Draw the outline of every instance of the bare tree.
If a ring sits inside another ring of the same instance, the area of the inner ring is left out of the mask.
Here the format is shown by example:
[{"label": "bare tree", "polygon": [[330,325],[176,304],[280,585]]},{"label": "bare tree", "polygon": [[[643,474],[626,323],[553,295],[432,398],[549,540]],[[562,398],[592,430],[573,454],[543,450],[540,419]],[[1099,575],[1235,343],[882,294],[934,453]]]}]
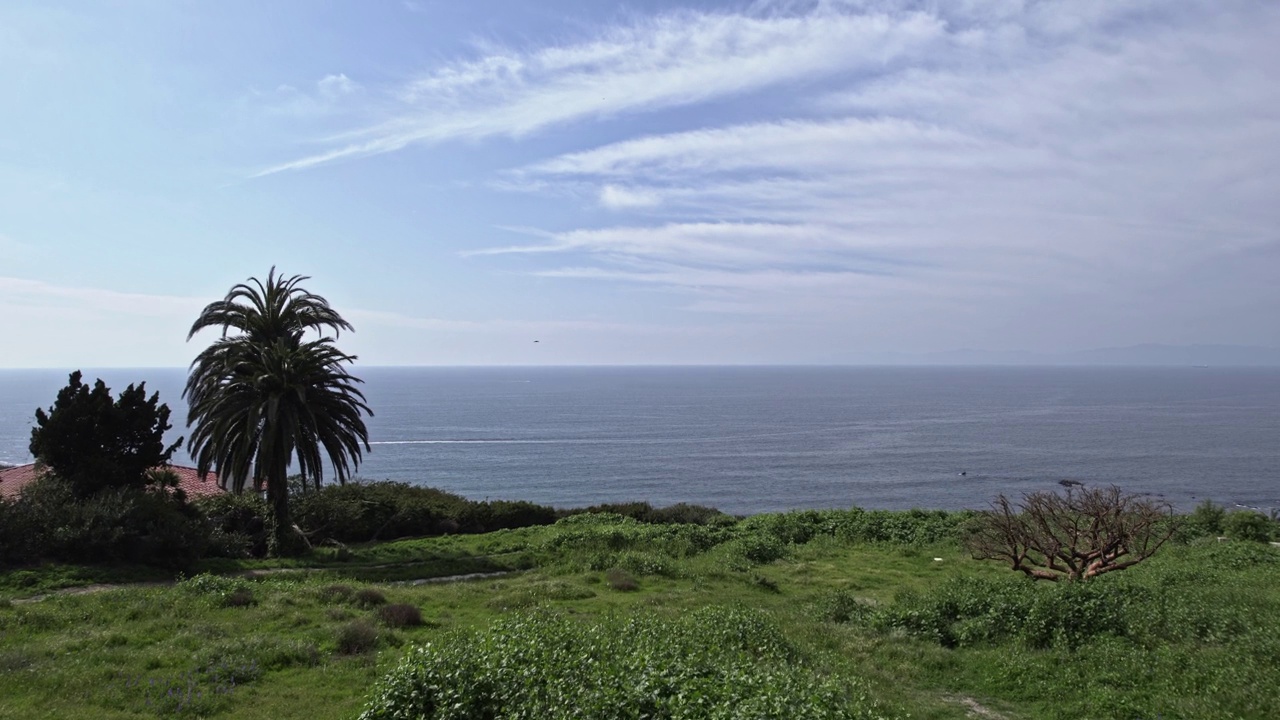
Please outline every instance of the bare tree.
[{"label": "bare tree", "polygon": [[1011,567],[1035,579],[1081,581],[1106,573],[1131,567],[1154,554],[1177,530],[1177,520],[1169,503],[1138,495],[1124,495],[1117,486],[1102,488],[1068,486],[1064,495],[1043,491],[1026,494],[1017,509],[1002,493],[992,504],[992,509],[981,514],[966,542],[974,558],[1005,560]]}]

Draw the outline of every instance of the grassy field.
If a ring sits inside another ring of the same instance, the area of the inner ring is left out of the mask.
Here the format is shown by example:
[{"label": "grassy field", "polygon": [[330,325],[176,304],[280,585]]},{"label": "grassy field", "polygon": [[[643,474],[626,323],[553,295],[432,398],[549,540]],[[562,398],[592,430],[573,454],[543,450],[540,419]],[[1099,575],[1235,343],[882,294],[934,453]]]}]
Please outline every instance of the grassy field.
[{"label": "grassy field", "polygon": [[[56,566],[6,573],[0,585],[0,719],[199,717],[240,718],[352,718],[361,714],[411,648],[430,642],[450,653],[502,639],[476,635],[497,624],[518,633],[525,618],[551,617],[546,628],[585,627],[619,635],[620,619],[645,618],[650,627],[676,626],[708,608],[731,608],[784,639],[786,663],[850,699],[868,717],[961,718],[1280,718],[1280,551],[1261,543],[1199,541],[1167,546],[1157,557],[1135,568],[1078,586],[1029,583],[994,563],[974,561],[952,540],[927,531],[892,542],[871,542],[840,530],[837,515],[801,514],[756,518],[732,526],[644,525],[617,517],[580,516],[546,527],[385,543],[346,552],[324,551],[304,562],[222,561],[205,574],[166,584],[26,599],[64,585],[164,580],[150,571]],[[511,573],[459,582],[413,584],[414,579],[470,573]]]}]

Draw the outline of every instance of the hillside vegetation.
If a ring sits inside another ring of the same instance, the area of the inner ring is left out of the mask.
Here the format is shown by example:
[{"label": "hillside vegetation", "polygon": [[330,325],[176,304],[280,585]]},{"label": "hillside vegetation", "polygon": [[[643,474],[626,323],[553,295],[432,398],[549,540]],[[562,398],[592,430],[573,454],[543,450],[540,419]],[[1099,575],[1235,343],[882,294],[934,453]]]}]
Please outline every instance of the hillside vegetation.
[{"label": "hillside vegetation", "polygon": [[[643,522],[615,513],[577,513],[550,525],[318,549],[306,560],[212,559],[175,584],[136,586],[87,594],[55,594],[32,603],[25,597],[80,580],[130,580],[151,576],[135,568],[47,565],[6,572],[0,582],[0,714],[0,718],[389,718],[592,717],[965,718],[978,711],[991,718],[1275,718],[1280,710],[1280,551],[1264,543],[1184,533],[1143,564],[1082,583],[1036,583],[997,563],[972,560],[958,541],[969,514],[853,510],[758,515],[742,520],[702,512],[690,522]],[[471,572],[508,573],[449,583],[412,583],[412,579]]]}]

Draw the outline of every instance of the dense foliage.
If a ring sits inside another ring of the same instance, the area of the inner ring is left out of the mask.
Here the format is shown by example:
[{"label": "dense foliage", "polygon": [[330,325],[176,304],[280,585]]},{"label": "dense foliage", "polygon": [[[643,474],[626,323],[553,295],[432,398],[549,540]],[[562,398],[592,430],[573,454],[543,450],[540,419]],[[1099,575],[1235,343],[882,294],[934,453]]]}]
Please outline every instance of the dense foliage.
[{"label": "dense foliage", "polygon": [[736,520],[715,508],[685,503],[679,503],[670,506],[654,508],[649,502],[621,502],[601,504],[579,509],[568,510],[565,514],[591,513],[609,513],[631,518],[643,523],[658,524],[731,524]]},{"label": "dense foliage", "polygon": [[179,496],[160,488],[119,487],[101,490],[87,497],[79,497],[71,485],[59,477],[49,476],[27,485],[17,503],[0,502],[0,565],[23,565],[45,560],[79,563],[124,562],[182,569],[190,566],[204,555],[209,539],[209,527],[201,513]]},{"label": "dense foliage", "polygon": [[144,383],[129,386],[115,400],[102,380],[98,379],[92,388],[82,382],[82,373],[76,371],[70,374],[68,385],[60,390],[54,404],[48,411],[36,409],[36,424],[31,433],[30,452],[41,463],[66,482],[78,496],[86,497],[102,489],[127,487],[140,488],[147,484],[147,470],[167,464],[172,452],[182,443],[181,439],[169,446],[164,446],[164,434],[171,428],[169,407],[159,402],[158,393],[147,398]]},{"label": "dense foliage", "polygon": [[[391,482],[355,482],[296,492],[291,517],[312,545],[363,543],[407,537],[422,537],[461,533],[469,534],[555,523],[558,516],[554,508],[521,501],[474,501],[438,489]],[[200,499],[197,504],[213,523],[212,554],[223,557],[262,557],[267,551],[270,506],[256,495],[227,494]]]},{"label": "dense foliage", "polygon": [[775,623],[759,612],[713,607],[679,618],[643,614],[588,623],[552,614],[534,613],[505,618],[483,632],[455,634],[415,649],[380,686],[361,720],[479,720],[487,718],[554,720],[559,718],[616,719],[788,718],[798,720],[828,718],[877,718],[885,716],[867,696],[865,685],[855,678],[822,677],[804,664],[802,657]]}]

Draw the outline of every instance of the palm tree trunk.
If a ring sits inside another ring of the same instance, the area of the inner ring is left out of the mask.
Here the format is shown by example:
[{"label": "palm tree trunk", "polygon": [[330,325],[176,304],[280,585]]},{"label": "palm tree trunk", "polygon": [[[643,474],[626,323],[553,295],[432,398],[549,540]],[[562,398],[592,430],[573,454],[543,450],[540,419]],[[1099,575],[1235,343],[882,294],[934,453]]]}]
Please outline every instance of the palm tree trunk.
[{"label": "palm tree trunk", "polygon": [[267,493],[272,512],[273,525],[270,550],[273,555],[284,557],[301,555],[307,544],[293,525],[289,508],[287,460],[277,463],[267,481]]}]

